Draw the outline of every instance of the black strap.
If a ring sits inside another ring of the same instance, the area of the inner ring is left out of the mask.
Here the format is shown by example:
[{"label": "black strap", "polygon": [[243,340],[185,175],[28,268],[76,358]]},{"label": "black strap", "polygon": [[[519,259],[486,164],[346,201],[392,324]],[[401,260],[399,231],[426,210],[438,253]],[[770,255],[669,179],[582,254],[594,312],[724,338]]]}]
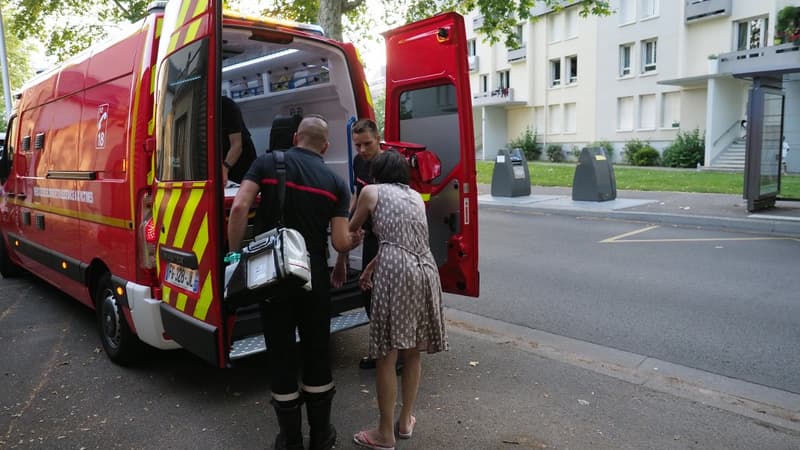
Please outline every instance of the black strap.
[{"label": "black strap", "polygon": [[286,176],[285,153],[282,151],[272,151],[275,166],[277,182],[278,210],[279,210],[278,225],[282,226],[284,221],[284,208],[285,196]]}]

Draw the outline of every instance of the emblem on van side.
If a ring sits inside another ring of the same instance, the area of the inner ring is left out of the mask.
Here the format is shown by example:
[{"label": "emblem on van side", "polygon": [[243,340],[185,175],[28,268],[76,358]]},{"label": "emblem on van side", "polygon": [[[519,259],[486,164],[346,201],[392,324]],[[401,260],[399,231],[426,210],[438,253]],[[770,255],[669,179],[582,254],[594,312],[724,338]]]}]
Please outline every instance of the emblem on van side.
[{"label": "emblem on van side", "polygon": [[97,132],[96,139],[96,149],[101,149],[105,148],[106,140],[106,135],[108,119],[108,104],[103,104],[98,106]]}]

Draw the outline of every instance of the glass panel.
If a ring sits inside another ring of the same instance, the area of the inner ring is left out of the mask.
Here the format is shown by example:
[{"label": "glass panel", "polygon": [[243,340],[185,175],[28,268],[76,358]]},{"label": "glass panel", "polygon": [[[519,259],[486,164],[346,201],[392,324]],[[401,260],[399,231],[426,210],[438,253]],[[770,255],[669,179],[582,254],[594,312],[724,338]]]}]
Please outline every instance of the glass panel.
[{"label": "glass panel", "polygon": [[208,48],[207,39],[202,39],[180,50],[168,58],[159,75],[163,99],[159,102],[157,115],[160,122],[158,140],[157,166],[156,171],[159,180],[166,181],[202,180],[208,179],[207,134],[207,70]]},{"label": "glass panel", "polygon": [[739,23],[737,33],[737,51],[739,51],[747,49],[748,23]]},{"label": "glass panel", "polygon": [[[400,98],[400,140],[405,142],[420,143],[425,143],[428,150],[432,151],[440,158],[442,165],[442,176],[450,173],[460,161],[461,157],[457,100],[455,85],[450,84],[402,92]],[[442,177],[434,181],[436,185]]]},{"label": "glass panel", "polygon": [[759,196],[773,195],[777,195],[778,189],[779,167],[778,162],[782,144],[781,139],[781,126],[783,99],[782,95],[764,92],[764,110],[761,149],[761,170],[759,186]]}]

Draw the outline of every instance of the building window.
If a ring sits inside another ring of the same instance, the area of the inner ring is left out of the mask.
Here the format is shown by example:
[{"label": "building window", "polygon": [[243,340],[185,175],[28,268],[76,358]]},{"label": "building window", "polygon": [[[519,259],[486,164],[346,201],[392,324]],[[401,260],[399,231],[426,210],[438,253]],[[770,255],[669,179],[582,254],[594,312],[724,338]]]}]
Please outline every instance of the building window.
[{"label": "building window", "polygon": [[577,82],[578,78],[578,60],[577,55],[573,55],[566,58],[568,78],[567,80],[567,84],[573,84]]},{"label": "building window", "polygon": [[548,107],[549,133],[561,133],[561,123],[563,119],[561,112],[561,105],[551,105]]},{"label": "building window", "polygon": [[545,116],[544,107],[540,106],[534,108],[535,122],[535,128],[537,131],[541,130],[545,130]]},{"label": "building window", "polygon": [[648,72],[656,70],[657,56],[657,42],[656,38],[651,40],[643,41],[641,46],[642,50],[642,73]]},{"label": "building window", "polygon": [[656,119],[656,96],[652,94],[640,96],[639,127],[641,129],[650,130],[655,129]]},{"label": "building window", "polygon": [[572,133],[576,132],[577,117],[576,112],[576,103],[568,103],[564,105],[564,116],[565,124],[564,131],[568,133]]},{"label": "building window", "polygon": [[550,61],[550,75],[551,73],[550,85],[551,87],[560,86],[561,84],[561,62],[560,58],[556,59]]},{"label": "building window", "polygon": [[481,75],[480,78],[480,93],[484,93],[488,92],[488,75]]},{"label": "building window", "polygon": [[751,49],[766,46],[767,39],[768,21],[767,17],[763,17],[736,23],[736,50],[739,51]]},{"label": "building window", "polygon": [[563,15],[559,14],[553,14],[551,20],[548,20],[549,32],[549,42],[556,42],[562,40]]},{"label": "building window", "polygon": [[680,92],[670,92],[668,93],[664,93],[662,97],[661,122],[661,128],[676,128],[680,126]]},{"label": "building window", "polygon": [[617,129],[620,131],[629,131],[633,129],[633,97],[621,97],[617,99]]},{"label": "building window", "polygon": [[635,21],[635,0],[620,0],[620,4],[618,13],[619,15],[620,24],[625,24],[630,23]]},{"label": "building window", "polygon": [[469,56],[475,56],[476,54],[476,39],[470,39],[467,41],[468,55]]},{"label": "building window", "polygon": [[658,0],[640,0],[640,18],[644,19],[656,16],[658,12]]},{"label": "building window", "polygon": [[524,36],[523,35],[523,31],[524,29],[523,24],[518,24],[515,29],[515,37],[517,41],[517,48],[521,48],[525,46]]},{"label": "building window", "polygon": [[572,38],[577,37],[578,33],[578,8],[570,8],[565,11],[565,30],[567,38]]},{"label": "building window", "polygon": [[498,88],[502,90],[503,89],[508,89],[510,86],[510,72],[509,70],[506,70],[502,71],[498,71],[499,83]]},{"label": "building window", "polygon": [[631,55],[633,44],[624,44],[619,47],[619,76],[622,77],[627,76],[631,74]]}]

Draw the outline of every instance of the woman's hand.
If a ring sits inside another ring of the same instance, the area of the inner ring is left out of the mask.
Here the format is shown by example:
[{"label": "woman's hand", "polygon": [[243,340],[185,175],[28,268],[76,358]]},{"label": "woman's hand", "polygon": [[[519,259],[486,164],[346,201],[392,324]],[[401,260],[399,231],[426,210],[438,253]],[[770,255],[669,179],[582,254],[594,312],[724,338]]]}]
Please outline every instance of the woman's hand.
[{"label": "woman's hand", "polygon": [[376,257],[364,268],[359,279],[359,285],[362,290],[367,291],[373,289],[372,277],[376,263],[378,258]]}]

